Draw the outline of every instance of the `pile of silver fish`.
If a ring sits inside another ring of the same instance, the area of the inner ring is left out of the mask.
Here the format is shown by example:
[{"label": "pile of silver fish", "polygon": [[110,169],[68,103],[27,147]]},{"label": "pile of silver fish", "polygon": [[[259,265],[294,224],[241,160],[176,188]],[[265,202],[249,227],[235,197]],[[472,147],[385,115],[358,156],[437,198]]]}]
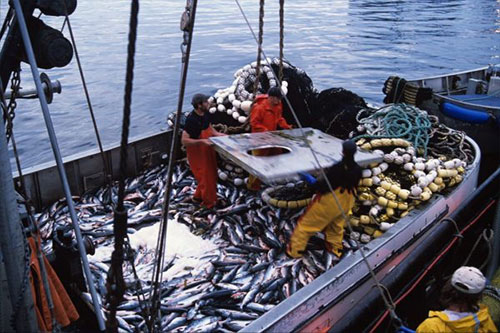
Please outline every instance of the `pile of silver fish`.
[{"label": "pile of silver fish", "polygon": [[[161,291],[161,331],[188,332],[238,331],[329,269],[338,261],[334,255],[324,250],[323,240],[316,236],[311,239],[307,252],[302,259],[292,259],[285,254],[285,247],[303,210],[286,210],[274,208],[263,203],[258,195],[230,182],[221,182],[216,186],[221,207],[215,210],[209,210],[185,201],[194,193],[196,183],[186,163],[182,161],[177,164],[174,174],[169,215],[188,226],[192,233],[215,244],[213,249],[184,265],[181,258],[173,257],[164,268]],[[113,247],[113,206],[117,201],[117,186],[101,188],[93,193],[74,198],[82,234],[91,237],[102,255],[97,258],[88,257],[99,295],[103,301],[106,294],[105,282]],[[124,274],[128,286],[123,303],[119,305],[117,315],[121,331],[127,332],[142,331],[146,330],[145,303],[150,298],[152,274],[155,263],[155,248],[137,247],[133,249],[133,267],[130,261],[124,265]],[[125,206],[128,210],[128,234],[131,245],[140,229],[158,225],[161,219],[166,175],[166,167],[160,166],[142,173],[139,177],[126,180]],[[50,248],[52,235],[56,226],[71,224],[66,201],[62,199],[44,210],[37,218],[46,251]],[[347,238],[344,243],[346,255],[354,246]],[[103,304],[104,316],[108,311]]]}]

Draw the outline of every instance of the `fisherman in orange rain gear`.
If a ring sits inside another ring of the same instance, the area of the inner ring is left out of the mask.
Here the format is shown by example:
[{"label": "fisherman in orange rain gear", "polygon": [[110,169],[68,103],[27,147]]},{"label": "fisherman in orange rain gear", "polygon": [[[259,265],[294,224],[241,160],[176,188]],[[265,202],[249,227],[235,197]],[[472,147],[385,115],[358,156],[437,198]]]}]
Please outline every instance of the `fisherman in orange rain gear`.
[{"label": "fisherman in orange rain gear", "polygon": [[216,185],[217,181],[217,168],[216,155],[211,142],[208,138],[214,136],[221,136],[226,135],[215,130],[210,123],[208,108],[209,108],[208,96],[201,94],[195,94],[192,99],[192,104],[194,109],[187,117],[181,140],[182,144],[186,147],[187,157],[191,170],[198,184],[192,200],[200,203],[207,208],[213,208],[217,201]]},{"label": "fisherman in orange rain gear", "polygon": [[325,243],[326,249],[334,254],[340,259],[342,252],[342,242],[344,231],[344,213],[347,217],[354,204],[355,199],[354,196],[355,189],[359,182],[362,172],[361,168],[354,160],[354,155],[357,150],[356,144],[351,139],[343,142],[343,159],[325,171],[326,176],[341,207],[339,207],[325,179],[316,180],[312,175],[305,173],[300,173],[301,177],[314,188],[318,191],[303,215],[299,219],[287,247],[287,254],[294,258],[301,257],[306,248],[309,239],[317,232],[323,232],[325,235]]},{"label": "fisherman in orange rain gear", "polygon": [[[282,96],[280,88],[276,87],[273,87],[269,89],[267,94],[259,95],[256,97],[252,105],[250,116],[251,133],[270,131],[274,131],[278,129],[290,129],[291,127],[282,116],[283,109],[281,100]],[[260,189],[261,181],[253,175],[250,175],[248,180],[247,187],[250,190],[256,191]],[[269,149],[265,149],[255,150],[251,153],[255,156],[267,156],[280,153],[271,148]]]}]

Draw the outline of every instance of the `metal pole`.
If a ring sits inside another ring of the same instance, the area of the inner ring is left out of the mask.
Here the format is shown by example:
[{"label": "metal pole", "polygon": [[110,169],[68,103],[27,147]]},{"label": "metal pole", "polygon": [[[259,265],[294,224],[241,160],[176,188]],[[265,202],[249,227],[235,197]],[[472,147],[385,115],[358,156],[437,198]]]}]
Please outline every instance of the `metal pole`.
[{"label": "metal pole", "polygon": [[27,262],[25,244],[22,238],[23,232],[15,197],[14,186],[8,153],[5,130],[3,124],[0,127],[0,243],[8,286],[8,290],[2,290],[2,302],[4,300],[3,293],[10,293],[11,311],[17,311],[15,325],[13,328],[1,327],[1,330],[7,329],[8,331],[15,330],[19,332],[34,332],[38,331],[33,300],[29,283],[24,275],[29,273],[25,271],[29,266],[29,262]]},{"label": "metal pole", "polygon": [[149,330],[153,331],[154,322],[158,309],[159,295],[162,291],[157,289],[162,287],[160,283],[163,271],[164,257],[164,249],[166,245],[168,222],[168,213],[170,201],[170,196],[172,188],[172,181],[173,169],[176,163],[176,153],[178,149],[179,141],[180,122],[182,110],[185,87],[187,77],[194,26],[197,4],[197,0],[187,0],[186,9],[190,9],[189,26],[189,31],[184,30],[184,40],[181,45],[182,57],[182,69],[175,123],[172,136],[172,142],[170,149],[169,162],[167,168],[166,185],[166,189],[164,194],[164,198],[162,214],[162,222],[160,226],[160,236],[158,239],[155,257],[159,263],[156,263],[153,272],[153,290],[151,300],[151,320],[149,324]]},{"label": "metal pole", "polygon": [[[17,92],[16,97],[19,98],[19,97],[32,96],[37,97],[34,95],[38,92],[36,88],[37,87],[33,88],[26,88],[22,89],[22,88]],[[60,93],[61,91],[61,85],[58,79],[53,81],[51,81],[51,83],[52,89],[54,93]],[[11,95],[12,95],[12,91],[9,91],[5,92],[4,97],[6,100],[10,99]],[[46,82],[42,83],[42,87],[44,92],[48,91],[49,87],[48,86]]]},{"label": "metal pole", "polygon": [[22,10],[19,0],[13,0],[14,5],[26,53],[28,57],[33,77],[38,93],[41,106],[49,137],[63,187],[69,210],[84,270],[95,310],[96,316],[100,330],[104,331],[105,327],[101,312],[101,307],[98,300],[89,265],[85,248],[83,244],[81,233],[78,223],[73,201],[63,163],[60,153],[55,133],[49,112],[48,106],[41,82],[39,73],[30,40]]}]

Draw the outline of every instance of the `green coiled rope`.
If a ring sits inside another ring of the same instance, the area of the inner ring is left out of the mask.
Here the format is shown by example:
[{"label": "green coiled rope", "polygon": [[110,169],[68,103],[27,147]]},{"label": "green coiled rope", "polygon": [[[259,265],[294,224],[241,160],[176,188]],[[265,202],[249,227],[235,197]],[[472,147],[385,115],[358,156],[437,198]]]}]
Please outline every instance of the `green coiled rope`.
[{"label": "green coiled rope", "polygon": [[[421,110],[416,107],[402,103],[400,104],[390,104],[375,110],[366,109],[362,110],[357,114],[356,119],[360,125],[364,126],[366,133],[354,137],[353,140],[357,140],[363,138],[401,138],[411,142],[416,149],[423,149],[425,158],[427,155],[427,148],[431,131],[431,122],[426,112]],[[366,112],[370,112],[370,116],[365,116]]]}]

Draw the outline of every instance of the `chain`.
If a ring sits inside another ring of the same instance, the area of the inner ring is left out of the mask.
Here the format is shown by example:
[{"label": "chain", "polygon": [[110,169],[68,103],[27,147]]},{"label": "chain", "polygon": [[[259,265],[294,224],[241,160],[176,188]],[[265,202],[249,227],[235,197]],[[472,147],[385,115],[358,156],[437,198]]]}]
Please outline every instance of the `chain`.
[{"label": "chain", "polygon": [[7,143],[9,142],[12,135],[13,125],[13,121],[15,117],[15,111],[17,104],[16,97],[20,87],[20,67],[14,71],[11,80],[11,91],[12,89],[11,97],[8,104],[6,112],[4,114],[4,120],[6,123],[6,131]]},{"label": "chain", "polygon": [[187,0],[186,4],[185,9],[181,17],[180,28],[182,32],[183,30],[183,40],[180,47],[182,55],[182,63],[185,63],[187,59],[187,49],[189,42],[191,26],[191,16],[192,0]]},{"label": "chain", "polygon": [[262,47],[263,37],[264,15],[264,8],[265,0],[260,0],[259,22],[258,48],[257,61],[256,74],[256,78],[253,91],[254,96],[256,96],[258,91],[258,87],[260,82],[260,78],[261,70],[260,72],[261,59]]}]

